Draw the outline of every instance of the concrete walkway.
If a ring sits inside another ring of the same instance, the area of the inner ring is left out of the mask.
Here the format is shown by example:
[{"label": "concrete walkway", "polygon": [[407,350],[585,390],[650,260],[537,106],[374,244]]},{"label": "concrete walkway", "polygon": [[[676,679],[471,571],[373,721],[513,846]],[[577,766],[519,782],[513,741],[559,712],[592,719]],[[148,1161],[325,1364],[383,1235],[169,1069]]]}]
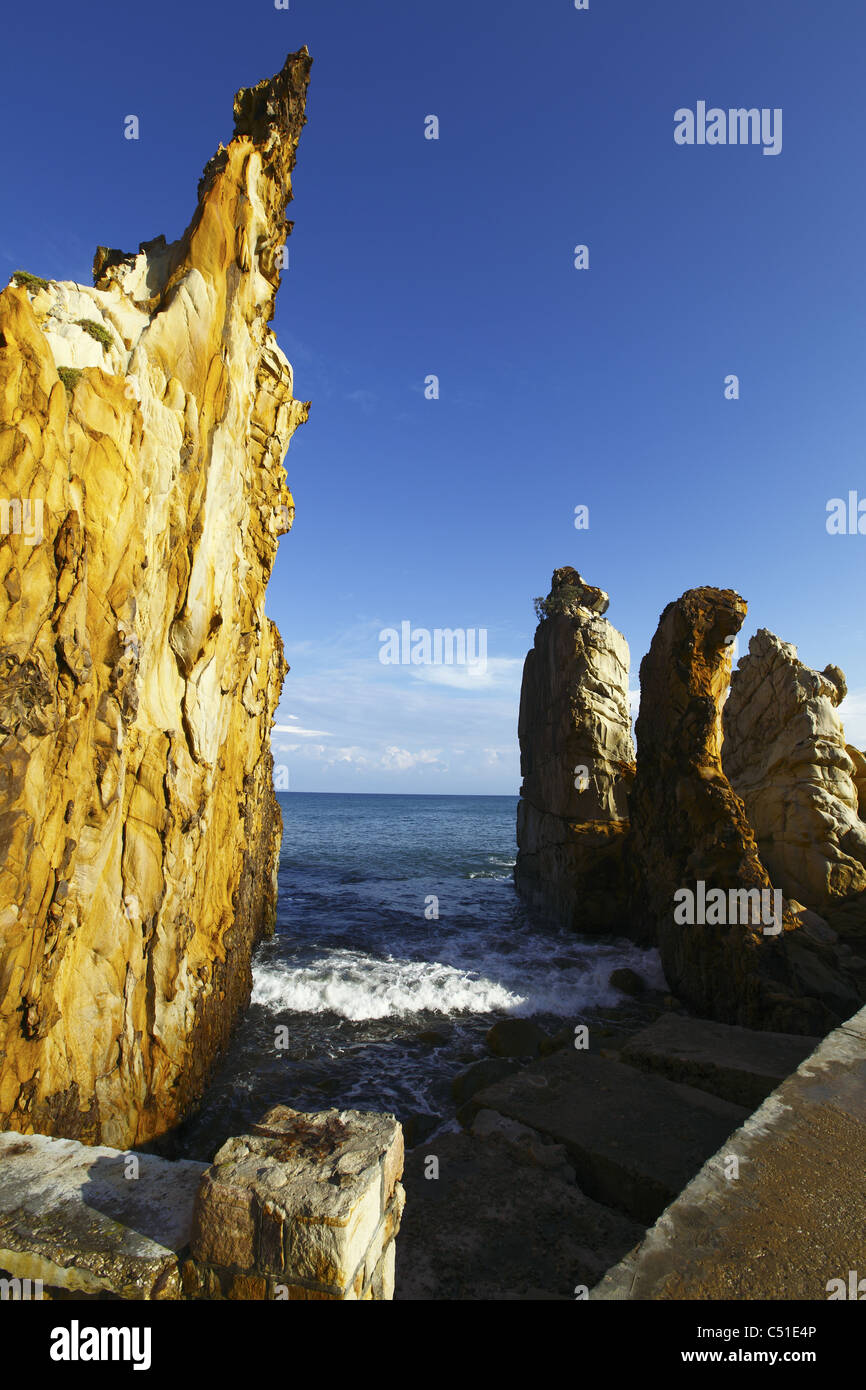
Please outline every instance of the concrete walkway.
[{"label": "concrete walkway", "polygon": [[780,1085],[714,1155],[658,1219],[639,1246],[610,1270],[591,1293],[590,1299],[692,1300],[826,1300],[864,1281],[860,1296],[866,1297],[866,1007],[835,1031]]}]

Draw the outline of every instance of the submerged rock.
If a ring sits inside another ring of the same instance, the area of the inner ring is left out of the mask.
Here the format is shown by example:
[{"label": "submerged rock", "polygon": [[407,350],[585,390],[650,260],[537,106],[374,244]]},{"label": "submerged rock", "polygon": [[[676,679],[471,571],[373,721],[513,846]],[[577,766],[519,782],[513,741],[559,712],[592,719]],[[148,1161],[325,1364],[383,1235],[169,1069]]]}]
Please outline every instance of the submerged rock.
[{"label": "submerged rock", "polygon": [[0,549],[0,850],[3,866],[0,894],[0,1126],[126,1146],[143,1142],[175,1125],[198,1095],[251,990],[250,955],[256,939],[273,928],[281,822],[273,790],[270,731],[286,667],[279,633],[265,614],[265,590],[281,535],[290,528],[294,507],[281,463],[291,435],[308,411],[293,395],[292,370],[269,329],[289,223],[284,222],[311,61],[306,49],[290,56],[280,74],[236,95],[234,139],[205,168],[193,221],[177,243],[158,236],[130,254],[99,247],[94,264],[95,288],[18,276],[0,296],[0,455],[7,493],[32,501],[29,517],[39,536],[10,535]]},{"label": "submerged rock", "polygon": [[[724,771],[744,803],[757,840],[761,858],[776,885],[786,893],[827,918],[832,925],[853,935],[866,936],[866,827],[860,811],[859,763],[848,750],[837,707],[846,693],[844,676],[836,666],[819,673],[798,661],[796,648],[762,628],[750,642],[748,654],[739,661],[724,710],[724,740],[722,755]],[[835,910],[848,903],[850,911],[835,921]]]},{"label": "submerged rock", "polygon": [[627,902],[623,887],[622,846],[627,826],[627,788],[635,769],[628,692],[629,652],[625,639],[601,614],[608,608],[607,594],[587,584],[572,567],[555,570],[550,594],[539,606],[541,619],[524,666],[519,719],[522,783],[517,824],[518,853],[514,880],[519,893],[533,906],[563,924],[584,931],[627,930]]}]

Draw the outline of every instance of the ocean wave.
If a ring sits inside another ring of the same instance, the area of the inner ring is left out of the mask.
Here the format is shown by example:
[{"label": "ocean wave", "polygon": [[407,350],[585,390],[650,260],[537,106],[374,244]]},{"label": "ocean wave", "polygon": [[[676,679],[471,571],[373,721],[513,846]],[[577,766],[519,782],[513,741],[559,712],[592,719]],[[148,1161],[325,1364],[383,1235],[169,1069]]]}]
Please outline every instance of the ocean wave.
[{"label": "ocean wave", "polygon": [[333,1013],[353,1022],[429,1012],[445,1014],[515,1011],[525,1002],[523,997],[500,984],[471,972],[440,963],[376,958],[355,952],[334,952],[302,967],[261,964],[255,968],[252,1001],[274,1012]]},{"label": "ocean wave", "polygon": [[255,965],[252,1001],[276,1013],[335,1014],[351,1022],[433,1013],[445,1015],[503,1013],[524,1017],[544,1014],[567,1018],[582,1015],[586,1009],[622,1003],[622,994],[608,982],[612,970],[626,965],[639,972],[652,988],[667,988],[656,949],[643,950],[625,941],[601,944],[576,942],[551,970],[550,952],[538,943],[513,943],[513,952],[477,940],[463,943],[458,954],[474,956],[471,966],[465,961],[417,961],[379,956],[338,948],[303,965],[266,961]]}]

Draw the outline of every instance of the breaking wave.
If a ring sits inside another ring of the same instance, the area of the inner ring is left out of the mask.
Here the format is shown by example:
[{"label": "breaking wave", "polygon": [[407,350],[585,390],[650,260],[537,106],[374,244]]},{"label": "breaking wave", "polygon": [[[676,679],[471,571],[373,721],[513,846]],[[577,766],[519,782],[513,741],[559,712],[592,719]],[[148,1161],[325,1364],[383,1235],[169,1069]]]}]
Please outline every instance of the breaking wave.
[{"label": "breaking wave", "polygon": [[318,1013],[331,1012],[353,1022],[427,1012],[448,1014],[510,1011],[524,1001],[504,986],[477,974],[440,963],[375,958],[356,952],[337,951],[299,968],[262,965],[255,970],[252,1001],[278,1012]]}]

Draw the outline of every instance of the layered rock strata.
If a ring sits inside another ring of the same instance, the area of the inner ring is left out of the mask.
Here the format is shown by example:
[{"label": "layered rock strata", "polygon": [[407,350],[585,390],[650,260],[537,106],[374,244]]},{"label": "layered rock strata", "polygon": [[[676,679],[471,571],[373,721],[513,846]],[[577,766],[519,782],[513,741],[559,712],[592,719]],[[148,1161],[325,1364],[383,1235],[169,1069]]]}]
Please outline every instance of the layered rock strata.
[{"label": "layered rock strata", "polygon": [[763,629],[751,640],[748,654],[739,661],[724,710],[723,769],[744,803],[766,868],[783,892],[855,935],[866,936],[866,826],[860,810],[862,755],[846,746],[844,729],[836,709],[847,692],[843,674],[834,666],[819,673],[798,661],[796,648]]},{"label": "layered rock strata", "polygon": [[136,255],[99,248],[94,265],[95,288],[18,276],[0,296],[0,463],[5,497],[27,500],[42,519],[37,542],[12,528],[0,547],[0,1126],[124,1146],[151,1139],[177,1122],[198,1094],[250,992],[250,954],[257,937],[273,927],[280,817],[273,791],[269,735],[286,667],[279,633],[265,615],[265,585],[294,509],[281,459],[308,406],[294,399],[292,370],[268,327],[280,278],[292,168],[302,127],[310,57],[301,49],[274,79],[237,93],[234,137],[206,166],[192,223],[178,242],[144,242]]},{"label": "layered rock strata", "polygon": [[629,800],[632,827],[629,846],[636,872],[635,915],[648,937],[658,942],[665,974],[674,993],[702,1015],[724,1022],[784,1032],[820,1035],[856,1009],[862,996],[862,975],[822,920],[775,895],[744,807],[722,770],[722,706],[730,681],[732,643],[747,613],[745,601],[733,591],[698,587],[665,608],[649,652],[640,666],[641,705],[636,727],[639,765]]},{"label": "layered rock strata", "polygon": [[635,769],[628,694],[629,650],[625,638],[602,615],[609,605],[606,593],[585,583],[574,569],[566,567],[554,571],[550,595],[539,606],[541,619],[524,666],[519,719],[522,783],[517,822],[518,855],[515,870],[516,888],[533,907],[580,931],[626,930],[627,902],[624,890],[622,847],[627,827],[627,788]]}]

